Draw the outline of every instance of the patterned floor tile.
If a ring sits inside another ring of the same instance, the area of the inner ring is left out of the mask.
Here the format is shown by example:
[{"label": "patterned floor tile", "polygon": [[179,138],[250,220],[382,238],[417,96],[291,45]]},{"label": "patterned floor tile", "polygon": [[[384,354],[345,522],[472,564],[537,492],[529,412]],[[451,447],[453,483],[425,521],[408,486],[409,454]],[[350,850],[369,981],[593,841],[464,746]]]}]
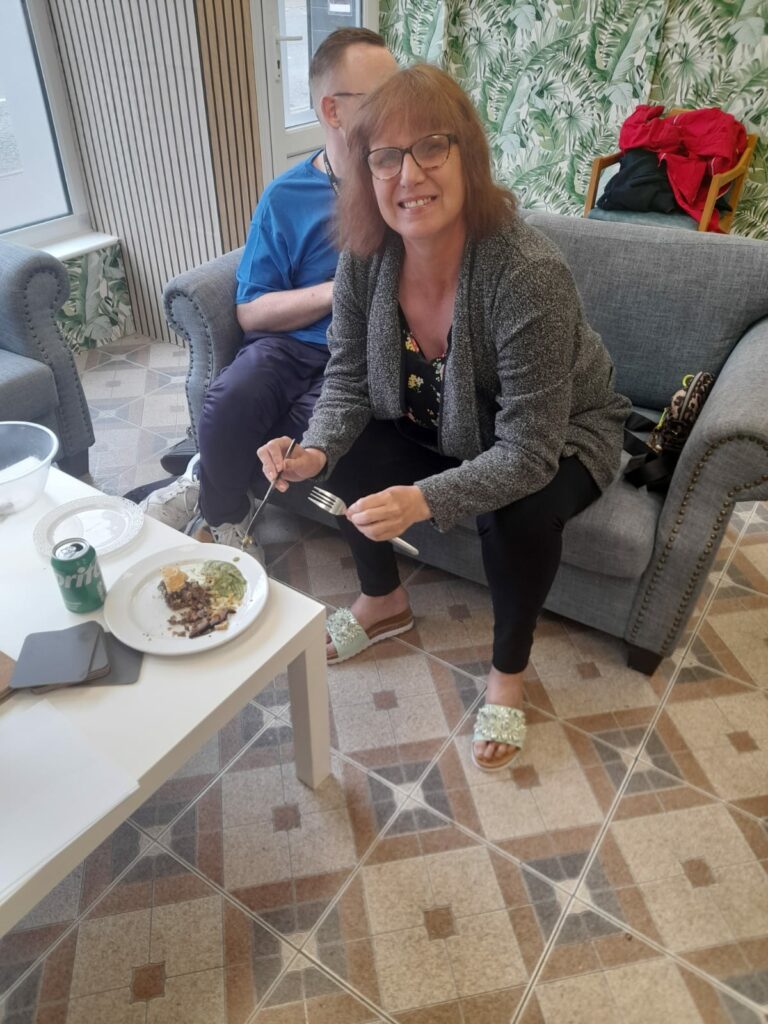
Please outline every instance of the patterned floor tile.
[{"label": "patterned floor tile", "polygon": [[57,886],[24,918],[0,940],[0,997],[41,957],[45,954],[70,925],[98,899],[118,876],[149,844],[149,839],[126,822],[103,842]]},{"label": "patterned floor tile", "polygon": [[763,1014],[684,967],[673,958],[664,956],[613,921],[575,901],[570,908],[540,973],[532,995],[517,1024],[625,1024],[759,1024]]},{"label": "patterned floor tile", "polygon": [[729,582],[723,581],[697,634],[698,646],[694,649],[700,661],[705,650],[710,657],[709,665],[722,673],[764,689],[768,689],[768,592],[760,594]]},{"label": "patterned floor tile", "polygon": [[90,472],[94,479],[108,479],[147,460],[156,460],[167,445],[167,441],[156,433],[131,424],[118,417],[111,415],[101,417],[98,421],[98,434],[96,442],[90,451]]},{"label": "patterned floor tile", "polygon": [[529,667],[534,677],[526,683],[526,697],[530,703],[586,731],[600,735],[611,733],[610,741],[629,750],[636,749],[663,696],[674,669],[672,659],[665,659],[651,678],[633,670],[626,665],[626,646],[623,641],[584,626],[551,616],[543,616],[536,633]]},{"label": "patterned floor tile", "polygon": [[263,1003],[253,1019],[251,1024],[385,1024],[378,1013],[346,991],[331,977],[299,952],[288,966],[275,988]]},{"label": "patterned floor tile", "polygon": [[157,836],[192,802],[213,779],[263,728],[274,720],[262,708],[254,704],[248,704],[245,708],[188,760],[177,773],[160,786],[158,790],[134,812],[130,820],[151,836]]},{"label": "patterned floor tile", "polygon": [[407,642],[438,657],[464,671],[484,677],[490,667],[493,620],[489,588],[431,568],[423,567],[408,582],[407,587],[416,622],[416,629],[403,637]]},{"label": "patterned floor tile", "polygon": [[758,534],[763,534],[768,535],[768,501],[756,503],[751,517],[746,530],[746,536],[751,537]]},{"label": "patterned floor tile", "polygon": [[399,798],[393,790],[351,765],[334,758],[332,775],[314,792],[296,780],[291,728],[283,722],[271,724],[159,840],[184,860],[226,890],[297,946],[333,899],[377,834],[396,810]]},{"label": "patterned floor tile", "polygon": [[125,359],[132,363],[140,365],[157,372],[176,378],[185,378],[189,364],[189,351],[185,346],[157,341],[149,341],[124,353]]},{"label": "patterned floor tile", "polygon": [[177,379],[116,409],[115,414],[125,421],[153,432],[165,438],[167,443],[183,437],[189,422],[189,418],[184,379]]},{"label": "patterned floor tile", "polygon": [[289,695],[287,673],[281,673],[275,680],[261,691],[253,703],[257,706],[261,707],[276,716],[290,722],[290,712]]},{"label": "patterned floor tile", "polygon": [[259,516],[255,529],[257,539],[264,549],[267,567],[271,567],[298,543],[306,540],[321,529],[316,523],[282,508],[274,507],[268,504]]},{"label": "patterned floor tile", "polygon": [[171,378],[166,374],[159,373],[129,362],[125,359],[111,359],[84,372],[82,376],[83,387],[88,404],[101,411],[113,411],[171,382]]},{"label": "patterned floor tile", "polygon": [[482,682],[396,639],[378,643],[353,660],[329,667],[328,676],[331,711],[332,742],[339,751],[397,785],[409,787],[426,769],[482,690]]},{"label": "patterned floor tile", "polygon": [[477,769],[470,758],[474,715],[470,715],[412,796],[505,850],[567,890],[573,891],[592,847],[627,772],[629,760],[622,752],[547,716],[535,708],[526,707],[528,730],[524,749],[507,769],[491,774]]},{"label": "patterned floor tile", "polygon": [[[334,607],[351,604],[360,592],[359,583],[353,559],[345,542],[337,530],[318,525],[317,529],[296,544],[271,567],[271,574],[276,579]],[[417,571],[419,565],[408,558],[397,556],[401,580],[406,581]]]},{"label": "patterned floor tile", "polygon": [[642,759],[694,786],[700,787],[758,817],[768,819],[768,694],[723,677],[700,680],[687,677],[675,681],[672,693],[641,754]]},{"label": "patterned floor tile", "polygon": [[742,542],[730,561],[724,579],[729,583],[764,595],[768,593],[768,527],[761,525],[760,531],[744,536]]},{"label": "patterned floor tile", "polygon": [[316,959],[398,1021],[412,1024],[511,1021],[543,950],[561,914],[563,896],[549,884],[515,865],[511,860],[445,822],[412,800],[391,823],[347,888],[312,936]]},{"label": "patterned floor tile", "polygon": [[[328,677],[331,706],[331,732],[333,745],[347,757],[379,775],[392,785],[408,790],[425,771],[465,713],[475,702],[482,689],[480,681],[396,639],[381,642],[348,663],[329,666]],[[283,675],[257,697],[259,704],[290,722],[287,681]]]},{"label": "patterned floor tile", "polygon": [[159,847],[153,847],[99,903],[92,909],[8,999],[4,1008],[3,1024],[67,1022],[77,1024],[245,1024],[268,989],[292,959],[295,952]]},{"label": "patterned floor tile", "polygon": [[768,941],[766,925],[768,921],[768,837],[763,824],[638,761],[629,781],[628,787],[601,842],[595,858],[578,893],[579,897],[739,992],[759,992],[758,1002],[768,1004]]},{"label": "patterned floor tile", "polygon": [[[162,467],[158,457],[146,460],[115,475],[98,482],[97,486],[106,493],[121,496],[142,485],[159,481],[168,482],[172,479]],[[164,446],[163,451],[168,447]]]}]

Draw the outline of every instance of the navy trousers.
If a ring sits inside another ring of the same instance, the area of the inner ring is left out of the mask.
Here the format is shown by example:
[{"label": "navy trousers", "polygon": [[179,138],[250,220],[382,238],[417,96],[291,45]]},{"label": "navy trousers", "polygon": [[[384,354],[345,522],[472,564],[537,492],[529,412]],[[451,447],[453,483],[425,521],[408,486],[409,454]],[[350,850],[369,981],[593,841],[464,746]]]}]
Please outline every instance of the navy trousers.
[{"label": "navy trousers", "polygon": [[272,438],[285,435],[300,440],[307,426],[322,386],[323,375],[329,354],[326,346],[303,343],[287,335],[246,335],[246,341],[231,364],[222,370],[207,392],[198,429],[200,456],[200,505],[203,516],[212,526],[243,521],[249,510],[248,489],[251,481],[261,468],[256,449]]},{"label": "navy trousers", "polygon": [[[508,674],[522,671],[528,663],[536,623],[559,566],[562,548],[562,531],[567,521],[599,497],[600,491],[588,470],[575,456],[561,459],[556,475],[543,489],[508,505],[476,517],[483,559],[494,611],[493,666]],[[349,504],[361,497],[397,485],[405,485],[459,465],[458,461],[427,448],[401,433],[393,422],[372,420],[347,454],[338,461],[327,487]],[[390,543],[371,541],[343,516],[338,518],[339,526],[352,551],[363,595],[382,596],[391,593],[400,583],[395,553]]]}]

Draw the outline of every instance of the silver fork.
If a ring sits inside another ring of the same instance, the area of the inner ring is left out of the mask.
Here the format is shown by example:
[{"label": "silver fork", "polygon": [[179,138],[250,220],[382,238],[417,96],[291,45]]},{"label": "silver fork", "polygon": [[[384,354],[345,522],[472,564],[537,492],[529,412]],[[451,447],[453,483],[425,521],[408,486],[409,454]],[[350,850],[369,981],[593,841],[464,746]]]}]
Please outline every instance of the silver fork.
[{"label": "silver fork", "polygon": [[[320,488],[314,486],[307,499],[333,516],[340,516],[346,513],[347,507],[344,501],[331,493]],[[396,537],[391,539],[391,543],[406,553],[414,557],[418,557],[419,553],[418,549],[400,537]]]}]

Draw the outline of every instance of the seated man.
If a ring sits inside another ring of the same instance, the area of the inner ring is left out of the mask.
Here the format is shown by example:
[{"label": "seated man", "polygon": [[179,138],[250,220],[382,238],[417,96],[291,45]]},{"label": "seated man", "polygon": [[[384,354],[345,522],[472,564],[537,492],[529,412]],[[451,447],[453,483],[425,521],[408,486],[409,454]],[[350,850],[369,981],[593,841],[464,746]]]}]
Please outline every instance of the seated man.
[{"label": "seated man", "polygon": [[[346,130],[363,97],[398,69],[380,35],[365,29],[340,29],[327,36],[312,58],[309,77],[314,107],[324,132],[325,148],[281,175],[267,186],[256,208],[237,276],[237,319],[244,332],[243,344],[232,363],[221,371],[207,392],[198,431],[199,453],[179,480],[149,495],[142,504],[147,514],[202,539],[240,547],[246,537],[252,512],[248,488],[260,465],[256,450],[274,436],[302,437],[320,391],[328,353],[326,338],[332,303],[333,278],[338,257],[332,233],[335,199],[347,164]],[[245,549],[259,557],[258,547],[248,540]],[[198,502],[201,514],[189,523]]]}]

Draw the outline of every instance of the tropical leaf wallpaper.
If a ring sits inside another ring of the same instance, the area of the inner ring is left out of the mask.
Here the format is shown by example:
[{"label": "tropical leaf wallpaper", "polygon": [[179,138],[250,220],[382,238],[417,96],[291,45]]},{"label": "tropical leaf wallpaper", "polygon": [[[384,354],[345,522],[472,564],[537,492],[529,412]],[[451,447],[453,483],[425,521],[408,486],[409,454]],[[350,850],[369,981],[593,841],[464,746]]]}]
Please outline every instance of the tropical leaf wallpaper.
[{"label": "tropical leaf wallpaper", "polygon": [[87,253],[64,262],[70,280],[70,296],[57,317],[60,330],[71,349],[76,353],[83,348],[93,348],[132,333],[135,329],[120,245],[116,244],[104,249]]},{"label": "tropical leaf wallpaper", "polygon": [[[525,205],[579,216],[582,211],[593,156],[615,151],[619,125],[638,103],[649,102],[691,107],[720,106],[744,122],[749,130],[768,135],[768,0],[561,0],[380,0],[381,31],[402,64],[424,59],[443,64],[471,95],[486,126],[498,178],[514,190]],[[762,139],[732,231],[768,239],[768,144]]]}]

